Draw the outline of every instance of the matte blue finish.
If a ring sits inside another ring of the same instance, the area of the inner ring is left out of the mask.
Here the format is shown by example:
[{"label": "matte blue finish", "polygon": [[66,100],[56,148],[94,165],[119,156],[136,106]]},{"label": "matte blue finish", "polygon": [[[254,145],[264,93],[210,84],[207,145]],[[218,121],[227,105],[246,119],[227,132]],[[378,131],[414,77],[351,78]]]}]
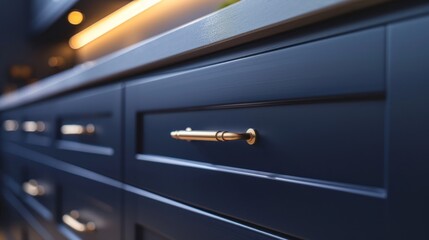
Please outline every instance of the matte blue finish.
[{"label": "matte blue finish", "polygon": [[227,240],[263,240],[286,239],[242,225],[221,217],[216,216],[158,196],[130,187],[127,189],[141,194],[139,195],[128,191],[125,196],[125,239],[134,240],[168,240],[172,239],[179,240],[199,239],[212,240],[216,240],[220,239]]},{"label": "matte blue finish", "polygon": [[7,204],[7,213],[9,217],[9,226],[6,232],[8,239],[20,239],[24,240],[31,239],[35,239],[52,240],[56,239],[53,234],[46,230],[36,219],[12,193],[8,190],[2,188],[2,194],[3,198]]},{"label": "matte blue finish", "polygon": [[126,95],[126,108],[147,111],[222,104],[239,103],[302,98],[310,98],[352,94],[382,93],[385,89],[384,82],[384,28],[380,27],[339,36],[305,44],[294,46],[280,50],[193,70],[145,78],[127,84]]},{"label": "matte blue finish", "polygon": [[22,135],[23,137],[21,142],[26,146],[37,151],[45,153],[50,153],[52,150],[55,136],[56,132],[55,115],[55,111],[52,111],[55,109],[54,102],[49,101],[40,103],[26,107],[21,110],[22,116],[22,122],[27,121],[40,121],[44,123],[46,129],[42,132],[33,132],[29,133],[25,132],[21,129]]},{"label": "matte blue finish", "polygon": [[[125,145],[126,163],[125,182],[196,207],[288,235],[314,239],[346,239],[352,231],[356,238],[363,238],[367,234],[358,230],[363,227],[375,238],[383,236],[383,229],[376,224],[384,220],[383,204],[386,197],[384,178],[384,60],[384,28],[380,27],[314,42],[216,65],[173,74],[145,78],[127,85],[125,93],[126,114]],[[190,127],[196,130],[223,130],[243,132],[248,128],[255,128],[259,135],[259,142],[252,147],[243,142],[223,143],[206,143],[171,140],[170,131],[181,130]],[[338,97],[347,94],[351,95],[346,98]]]},{"label": "matte blue finish", "polygon": [[[53,222],[55,217],[56,211],[58,206],[57,205],[56,197],[58,189],[57,184],[57,179],[51,168],[38,164],[32,161],[28,161],[27,166],[27,170],[24,177],[24,181],[36,180],[39,185],[44,188],[44,194],[41,196],[36,196],[34,197],[23,192],[23,198],[32,209],[37,212],[44,220]],[[23,185],[23,182],[19,184]]]},{"label": "matte blue finish", "polygon": [[390,199],[388,207],[389,231],[389,237],[396,239],[422,239],[427,237],[427,232],[429,209],[429,182],[428,178],[429,166],[428,158],[429,154],[429,113],[428,109],[429,91],[429,16],[423,17],[389,25],[388,30],[388,90],[389,116],[388,135],[389,143],[387,151],[389,160],[388,165],[389,193]]},{"label": "matte blue finish", "polygon": [[[55,103],[56,119],[56,129],[55,150],[51,152],[53,156],[64,161],[80,166],[116,179],[120,179],[121,173],[121,108],[122,97],[121,85],[114,85],[90,90],[77,94],[57,99]],[[95,134],[91,135],[62,135],[60,129],[63,124],[79,124],[83,125],[90,124],[95,124]]]},{"label": "matte blue finish", "polygon": [[63,187],[61,197],[62,204],[60,212],[60,216],[69,213],[73,210],[78,210],[80,214],[80,218],[79,221],[86,222],[91,221],[95,223],[97,230],[92,232],[79,233],[67,227],[59,221],[58,225],[62,226],[60,231],[64,234],[69,234],[77,236],[82,239],[121,239],[121,214],[122,208],[121,206],[122,198],[120,189],[115,188],[80,177],[65,173],[63,173],[60,181]]},{"label": "matte blue finish", "polygon": [[[1,212],[9,221],[0,227],[16,239],[138,239],[151,240],[186,239],[425,239],[427,235],[429,152],[429,113],[425,104],[429,101],[429,30],[428,3],[414,1],[410,3],[395,3],[363,12],[359,12],[295,31],[291,35],[287,32],[256,42],[135,77],[127,82],[85,90],[27,105],[1,113],[0,119],[43,121],[48,123],[47,133],[1,132],[1,193],[6,210]],[[187,128],[198,130],[225,130],[242,132],[251,127],[258,131],[258,141],[253,147],[241,142],[219,143],[186,142],[171,139],[168,132]],[[77,233],[63,224],[60,217],[74,209],[81,211],[83,221],[94,221],[99,229],[93,233]],[[95,136],[61,136],[60,131],[61,124],[83,124],[94,123],[98,131]],[[22,183],[33,178],[51,190],[43,197],[30,197],[22,192]],[[113,76],[111,80],[122,80]]]},{"label": "matte blue finish", "polygon": [[[9,154],[5,152],[4,153],[4,149],[1,154],[3,169],[2,168],[3,174],[7,174],[10,177],[15,181],[19,183],[22,183],[25,179],[25,173],[26,173],[28,169],[27,165],[26,160],[22,158],[15,155]],[[2,146],[4,147],[5,144],[3,142]]]},{"label": "matte blue finish", "polygon": [[[1,118],[1,123],[3,124],[5,120],[13,120],[17,121],[21,130],[21,125],[23,117],[23,111],[21,110],[12,110],[5,113],[2,113]],[[2,133],[1,136],[4,142],[5,141],[10,141],[17,142],[22,141],[23,135],[22,131],[20,130],[9,132],[7,132],[2,129]]]},{"label": "matte blue finish", "polygon": [[[142,112],[137,114],[137,128],[141,131],[136,133],[137,153],[172,157],[224,166],[268,172],[274,174],[279,174],[367,186],[384,187],[384,101],[380,100],[366,101],[359,101],[292,104],[225,109],[165,112],[161,113],[148,113]],[[179,141],[171,138],[170,132],[176,130],[183,130],[188,127],[197,130],[225,130],[233,132],[244,132],[249,128],[254,128],[258,135],[257,143],[251,147],[244,141],[229,142],[225,143]],[[145,173],[151,170],[140,166],[140,161],[131,161],[128,166],[127,177],[140,186],[145,186],[146,177]]]}]

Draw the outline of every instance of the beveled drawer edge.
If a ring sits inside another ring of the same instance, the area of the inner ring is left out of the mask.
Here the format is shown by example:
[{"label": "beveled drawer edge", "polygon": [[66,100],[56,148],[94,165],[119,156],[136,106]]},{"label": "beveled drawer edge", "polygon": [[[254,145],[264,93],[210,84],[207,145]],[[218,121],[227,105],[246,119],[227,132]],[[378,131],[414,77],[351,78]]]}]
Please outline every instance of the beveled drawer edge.
[{"label": "beveled drawer edge", "polygon": [[226,166],[194,161],[190,160],[155,155],[143,154],[136,154],[136,159],[141,161],[178,166],[183,167],[194,168],[211,171],[215,171],[225,173],[259,178],[274,181],[285,182],[330,190],[343,192],[377,198],[383,199],[387,199],[387,190],[383,188],[336,182],[316,179],[292,176],[280,174],[247,169]]},{"label": "beveled drawer edge", "polygon": [[[62,161],[50,156],[46,155],[42,153],[31,150],[13,143],[8,143],[4,151],[12,155],[24,158],[43,165],[65,172],[97,182],[111,186],[117,188],[122,188],[122,183],[117,180],[78,166]],[[31,156],[31,158],[28,157]]]},{"label": "beveled drawer edge", "polygon": [[51,236],[36,219],[25,207],[16,197],[7,190],[5,189],[4,188],[2,194],[4,198],[21,216],[25,221],[31,225],[34,230],[40,235],[43,236],[43,239],[50,240],[54,240]]},{"label": "beveled drawer edge", "polygon": [[23,197],[24,202],[27,204],[35,211],[45,219],[49,221],[53,220],[53,215],[47,208],[34,198],[29,196],[24,196],[26,197]]},{"label": "beveled drawer edge", "polygon": [[281,240],[285,240],[285,238],[277,236],[267,232],[259,230],[231,220],[215,215],[181,203],[144,190],[134,187],[130,185],[124,184],[123,189],[128,192],[147,198],[169,205],[179,208],[201,215],[214,219],[230,224],[234,225],[241,228],[259,233],[267,236],[273,238]]},{"label": "beveled drawer edge", "polygon": [[[23,196],[21,199],[27,204],[35,211],[45,219],[48,220],[52,220],[53,218],[53,214],[43,205],[34,198],[29,196]],[[11,177],[5,174],[3,174],[3,180],[7,186],[7,188],[17,196],[21,196],[21,188],[19,184]]]},{"label": "beveled drawer edge", "polygon": [[12,177],[8,175],[3,173],[3,174],[2,178],[4,183],[10,191],[12,191],[14,194],[19,195],[21,190],[20,186],[19,185]]},{"label": "beveled drawer edge", "polygon": [[107,147],[98,146],[94,145],[81,143],[72,141],[62,140],[58,140],[56,146],[58,148],[63,150],[67,150],[79,152],[96,154],[108,156],[113,156],[115,152],[113,148]]}]

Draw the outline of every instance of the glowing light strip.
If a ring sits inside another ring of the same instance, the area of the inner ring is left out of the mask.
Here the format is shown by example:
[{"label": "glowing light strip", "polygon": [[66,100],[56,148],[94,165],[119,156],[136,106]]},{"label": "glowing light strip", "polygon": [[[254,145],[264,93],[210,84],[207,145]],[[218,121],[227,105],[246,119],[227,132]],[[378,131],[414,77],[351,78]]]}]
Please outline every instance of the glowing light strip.
[{"label": "glowing light strip", "polygon": [[108,32],[142,12],[148,9],[161,1],[162,0],[134,0],[116,11],[107,16],[85,29],[70,38],[69,43],[70,47],[74,49],[78,49],[82,47],[103,35]]}]

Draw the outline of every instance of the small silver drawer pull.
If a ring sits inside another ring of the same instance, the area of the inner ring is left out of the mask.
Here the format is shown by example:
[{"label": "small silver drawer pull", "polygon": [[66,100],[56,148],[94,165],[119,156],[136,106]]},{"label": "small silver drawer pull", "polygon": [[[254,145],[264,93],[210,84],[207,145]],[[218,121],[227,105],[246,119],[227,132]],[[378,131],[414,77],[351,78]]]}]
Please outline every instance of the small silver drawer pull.
[{"label": "small silver drawer pull", "polygon": [[5,120],[3,123],[3,127],[5,131],[9,132],[13,132],[18,130],[19,129],[19,125],[18,121],[14,120]]},{"label": "small silver drawer pull", "polygon": [[193,141],[215,141],[220,142],[240,140],[245,140],[249,145],[253,145],[256,141],[256,131],[250,127],[245,133],[234,133],[226,131],[196,131],[189,128],[185,130],[172,131],[170,134],[172,138],[180,140]]},{"label": "small silver drawer pull", "polygon": [[75,124],[71,124],[69,125],[63,125],[61,128],[61,133],[64,135],[83,135],[85,134],[90,135],[95,133],[95,125],[93,124],[81,125]]},{"label": "small silver drawer pull", "polygon": [[24,121],[22,127],[25,132],[44,132],[46,129],[46,124],[44,122],[40,121]]},{"label": "small silver drawer pull", "polygon": [[45,190],[43,186],[39,185],[37,181],[33,179],[23,183],[22,187],[25,193],[26,193],[32,196],[42,196],[45,194]]},{"label": "small silver drawer pull", "polygon": [[77,210],[73,210],[68,214],[64,214],[62,218],[63,222],[68,226],[74,230],[78,232],[92,232],[96,230],[96,226],[94,222],[91,222],[83,223],[78,220],[80,216],[79,212]]}]

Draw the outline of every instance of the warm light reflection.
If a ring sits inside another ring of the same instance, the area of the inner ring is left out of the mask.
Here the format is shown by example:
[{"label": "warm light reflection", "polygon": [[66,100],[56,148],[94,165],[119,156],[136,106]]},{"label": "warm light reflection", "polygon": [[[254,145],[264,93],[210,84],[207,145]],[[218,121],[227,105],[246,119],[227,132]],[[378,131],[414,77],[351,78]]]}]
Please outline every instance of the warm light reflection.
[{"label": "warm light reflection", "polygon": [[53,56],[48,59],[48,65],[51,67],[62,67],[64,65],[65,61],[63,57],[55,56]]},{"label": "warm light reflection", "polygon": [[4,128],[4,130],[8,132],[17,131],[19,129],[19,125],[18,121],[14,120],[5,120],[3,124]]},{"label": "warm light reflection", "polygon": [[154,5],[160,2],[162,0],[135,0],[109,15],[90,26],[72,37],[69,42],[70,47],[74,49],[78,49],[82,47],[118,26],[142,12],[148,9]]},{"label": "warm light reflection", "polygon": [[77,10],[70,12],[68,15],[68,20],[70,24],[74,25],[78,25],[82,22],[84,18],[83,14],[79,11],[75,11]]}]

